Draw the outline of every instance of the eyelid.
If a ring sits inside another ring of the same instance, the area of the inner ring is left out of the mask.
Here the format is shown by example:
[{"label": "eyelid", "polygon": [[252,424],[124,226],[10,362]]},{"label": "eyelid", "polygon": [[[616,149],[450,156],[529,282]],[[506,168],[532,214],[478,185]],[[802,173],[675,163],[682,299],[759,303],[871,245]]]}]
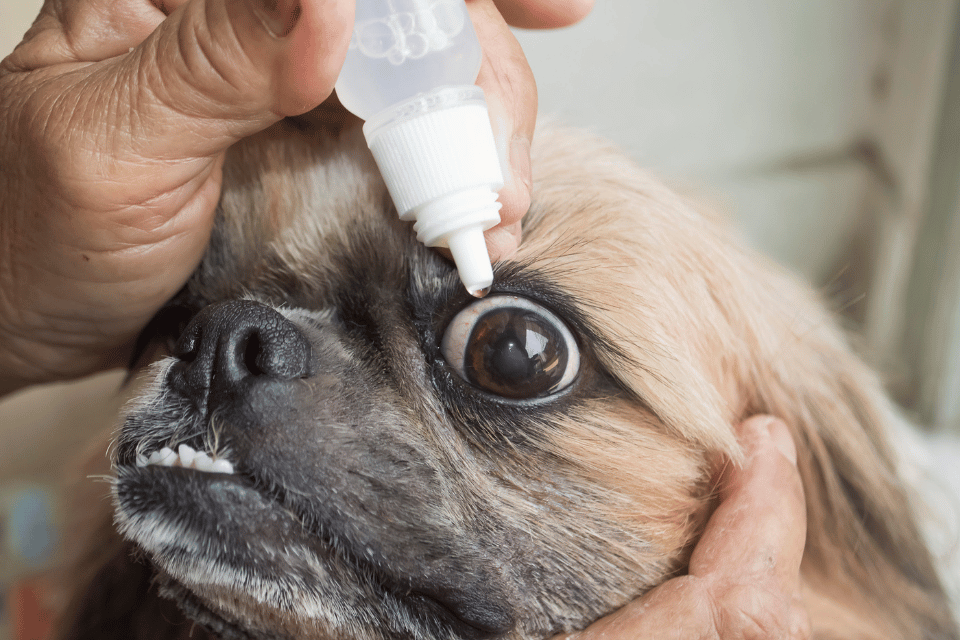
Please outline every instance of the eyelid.
[{"label": "eyelid", "polygon": [[477,301],[460,311],[447,326],[444,332],[441,345],[441,352],[449,365],[457,372],[460,377],[466,379],[464,360],[467,344],[476,321],[491,310],[506,308],[514,308],[532,312],[545,318],[561,335],[568,348],[568,361],[565,373],[556,386],[558,390],[568,386],[577,377],[580,367],[578,343],[566,323],[545,307],[523,296],[507,294],[495,294]]}]

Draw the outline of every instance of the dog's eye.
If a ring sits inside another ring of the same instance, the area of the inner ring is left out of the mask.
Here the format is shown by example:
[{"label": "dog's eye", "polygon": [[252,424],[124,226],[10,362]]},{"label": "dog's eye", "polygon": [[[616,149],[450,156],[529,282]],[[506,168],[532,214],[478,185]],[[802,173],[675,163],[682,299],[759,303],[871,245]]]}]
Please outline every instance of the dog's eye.
[{"label": "dog's eye", "polygon": [[558,392],[573,382],[579,370],[579,352],[576,341],[567,326],[550,311],[528,299],[515,296],[495,295],[476,302],[458,313],[446,329],[441,344],[441,351],[448,364],[464,379],[473,385],[491,393],[511,399],[526,399],[546,396]]}]

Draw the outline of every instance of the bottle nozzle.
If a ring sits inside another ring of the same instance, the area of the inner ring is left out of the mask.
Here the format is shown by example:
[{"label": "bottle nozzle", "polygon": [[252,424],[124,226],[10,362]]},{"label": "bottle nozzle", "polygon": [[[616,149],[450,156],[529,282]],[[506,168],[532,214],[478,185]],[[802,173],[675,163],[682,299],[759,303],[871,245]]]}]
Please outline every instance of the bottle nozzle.
[{"label": "bottle nozzle", "polygon": [[480,226],[473,226],[454,232],[448,237],[447,242],[461,279],[468,292],[475,297],[483,297],[489,289],[493,282],[493,273],[482,230]]},{"label": "bottle nozzle", "polygon": [[432,92],[419,95],[368,120],[364,126],[364,134],[402,220],[413,220],[418,240],[428,247],[447,246],[451,251],[462,281],[470,293],[475,295],[492,284],[492,271],[483,233],[500,222],[497,191],[504,183],[483,92],[478,86],[443,86]]}]

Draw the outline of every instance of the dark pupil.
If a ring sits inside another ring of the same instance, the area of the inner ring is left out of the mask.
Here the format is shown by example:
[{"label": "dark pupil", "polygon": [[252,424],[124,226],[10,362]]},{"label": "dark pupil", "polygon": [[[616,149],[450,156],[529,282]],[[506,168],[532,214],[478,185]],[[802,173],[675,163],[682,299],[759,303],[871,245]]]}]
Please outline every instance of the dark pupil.
[{"label": "dark pupil", "polygon": [[468,381],[495,394],[514,399],[531,398],[547,394],[561,381],[567,364],[567,351],[562,335],[537,314],[521,309],[506,308],[490,312],[477,321],[467,343],[465,363],[465,371]]}]

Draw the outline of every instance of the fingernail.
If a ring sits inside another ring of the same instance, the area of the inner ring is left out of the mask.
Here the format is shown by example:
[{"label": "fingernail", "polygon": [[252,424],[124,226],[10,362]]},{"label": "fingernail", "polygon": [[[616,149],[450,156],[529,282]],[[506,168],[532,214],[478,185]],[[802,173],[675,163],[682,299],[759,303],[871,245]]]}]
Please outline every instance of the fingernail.
[{"label": "fingernail", "polygon": [[797,462],[797,453],[795,443],[787,427],[782,421],[776,419],[772,419],[766,424],[772,440],[778,450],[795,466]]},{"label": "fingernail", "polygon": [[275,37],[282,38],[289,34],[295,26],[301,14],[301,6],[299,0],[247,0],[249,6],[254,14],[261,22],[266,30]]}]

